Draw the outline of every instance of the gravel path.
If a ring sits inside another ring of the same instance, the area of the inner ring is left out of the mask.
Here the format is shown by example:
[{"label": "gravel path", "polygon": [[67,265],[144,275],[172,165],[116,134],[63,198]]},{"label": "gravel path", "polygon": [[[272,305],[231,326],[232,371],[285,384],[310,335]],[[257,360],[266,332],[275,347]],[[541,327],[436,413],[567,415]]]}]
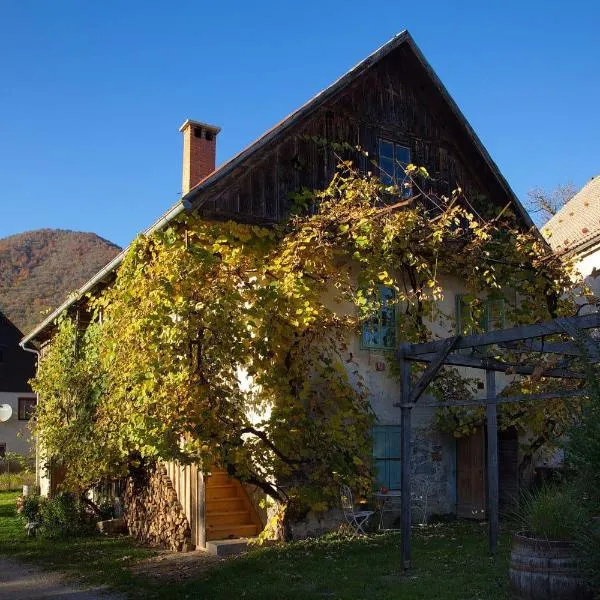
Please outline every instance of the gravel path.
[{"label": "gravel path", "polygon": [[60,600],[125,600],[125,596],[107,592],[104,587],[79,587],[66,581],[65,576],[58,573],[45,571],[35,566],[27,565],[5,558],[0,558],[0,600],[39,600],[43,599]]}]

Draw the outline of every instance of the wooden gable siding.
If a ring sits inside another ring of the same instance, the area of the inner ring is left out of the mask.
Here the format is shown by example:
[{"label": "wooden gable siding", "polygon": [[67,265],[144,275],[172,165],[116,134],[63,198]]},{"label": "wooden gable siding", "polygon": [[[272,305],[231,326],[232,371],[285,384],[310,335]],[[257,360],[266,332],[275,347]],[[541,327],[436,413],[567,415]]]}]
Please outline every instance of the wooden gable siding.
[{"label": "wooden gable siding", "polygon": [[[241,165],[204,194],[210,199],[204,204],[203,212],[207,217],[228,218],[250,222],[276,222],[286,218],[290,209],[290,195],[301,188],[318,189],[325,187],[333,175],[338,158],[350,159],[364,171],[375,169],[371,162],[377,160],[379,138],[389,139],[409,147],[414,164],[426,166],[435,181],[428,183],[428,191],[447,195],[459,184],[471,200],[490,202],[498,208],[508,203],[508,196],[495,179],[447,106],[412,54],[400,47],[334,98],[323,104],[309,117]],[[358,145],[368,153],[368,158],[358,152],[334,150],[330,142]]]}]

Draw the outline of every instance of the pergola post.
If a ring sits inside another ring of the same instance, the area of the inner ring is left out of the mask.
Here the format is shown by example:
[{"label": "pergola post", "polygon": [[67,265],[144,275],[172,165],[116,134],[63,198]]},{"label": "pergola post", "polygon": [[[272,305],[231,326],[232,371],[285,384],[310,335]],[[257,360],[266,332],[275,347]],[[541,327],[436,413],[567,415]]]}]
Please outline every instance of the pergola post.
[{"label": "pergola post", "polygon": [[411,563],[411,437],[412,433],[411,418],[413,405],[410,401],[411,387],[409,363],[400,357],[401,385],[401,445],[401,557],[403,570],[410,569]]},{"label": "pergola post", "polygon": [[[461,336],[457,336],[420,343],[405,343],[401,345],[398,355],[402,386],[400,402],[393,405],[401,408],[402,450],[402,540],[401,547],[403,568],[408,569],[411,564],[411,424],[411,412],[416,402],[436,376],[443,365],[460,366],[486,370],[486,399],[432,403],[425,406],[464,406],[487,403],[487,510],[489,525],[489,544],[491,553],[495,554],[497,550],[499,527],[499,468],[498,443],[497,404],[587,395],[587,390],[580,390],[503,397],[497,398],[495,371],[518,375],[531,375],[538,372],[539,364],[508,363],[489,356],[485,357],[460,353],[454,354],[455,350],[483,348],[495,346],[530,352],[561,354],[571,357],[587,356],[595,363],[600,363],[600,344],[584,330],[600,329],[600,310],[592,314],[554,319],[550,321]],[[545,377],[586,381],[586,372],[571,369],[567,359],[554,366],[550,366],[541,373]],[[429,363],[417,384],[411,389],[409,362]],[[572,342],[559,341],[545,342],[547,337],[565,334],[573,338]]]},{"label": "pergola post", "polygon": [[498,443],[497,412],[495,371],[490,370],[486,370],[487,421],[487,473],[489,540],[490,553],[495,554],[497,550],[497,546],[499,526],[499,476]]}]

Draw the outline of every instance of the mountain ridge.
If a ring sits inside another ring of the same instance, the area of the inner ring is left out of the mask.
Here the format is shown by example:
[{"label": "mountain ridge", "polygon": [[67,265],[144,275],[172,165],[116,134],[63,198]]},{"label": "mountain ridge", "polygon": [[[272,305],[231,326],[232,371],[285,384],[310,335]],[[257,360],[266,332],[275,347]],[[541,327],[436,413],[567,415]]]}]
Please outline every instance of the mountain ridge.
[{"label": "mountain ridge", "polygon": [[83,232],[64,229],[43,228],[14,234],[0,239],[0,311],[25,334],[44,318],[44,314],[60,305],[70,293],[76,290],[118,254],[120,247],[92,232]]}]

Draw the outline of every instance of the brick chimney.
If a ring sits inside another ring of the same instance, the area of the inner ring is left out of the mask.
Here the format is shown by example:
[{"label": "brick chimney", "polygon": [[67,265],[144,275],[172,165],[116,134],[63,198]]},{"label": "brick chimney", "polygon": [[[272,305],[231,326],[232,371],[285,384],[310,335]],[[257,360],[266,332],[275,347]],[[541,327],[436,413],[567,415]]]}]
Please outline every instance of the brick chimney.
[{"label": "brick chimney", "polygon": [[182,195],[186,194],[202,180],[215,170],[216,148],[216,138],[221,128],[212,125],[187,119],[179,130],[183,135],[183,164]]}]

